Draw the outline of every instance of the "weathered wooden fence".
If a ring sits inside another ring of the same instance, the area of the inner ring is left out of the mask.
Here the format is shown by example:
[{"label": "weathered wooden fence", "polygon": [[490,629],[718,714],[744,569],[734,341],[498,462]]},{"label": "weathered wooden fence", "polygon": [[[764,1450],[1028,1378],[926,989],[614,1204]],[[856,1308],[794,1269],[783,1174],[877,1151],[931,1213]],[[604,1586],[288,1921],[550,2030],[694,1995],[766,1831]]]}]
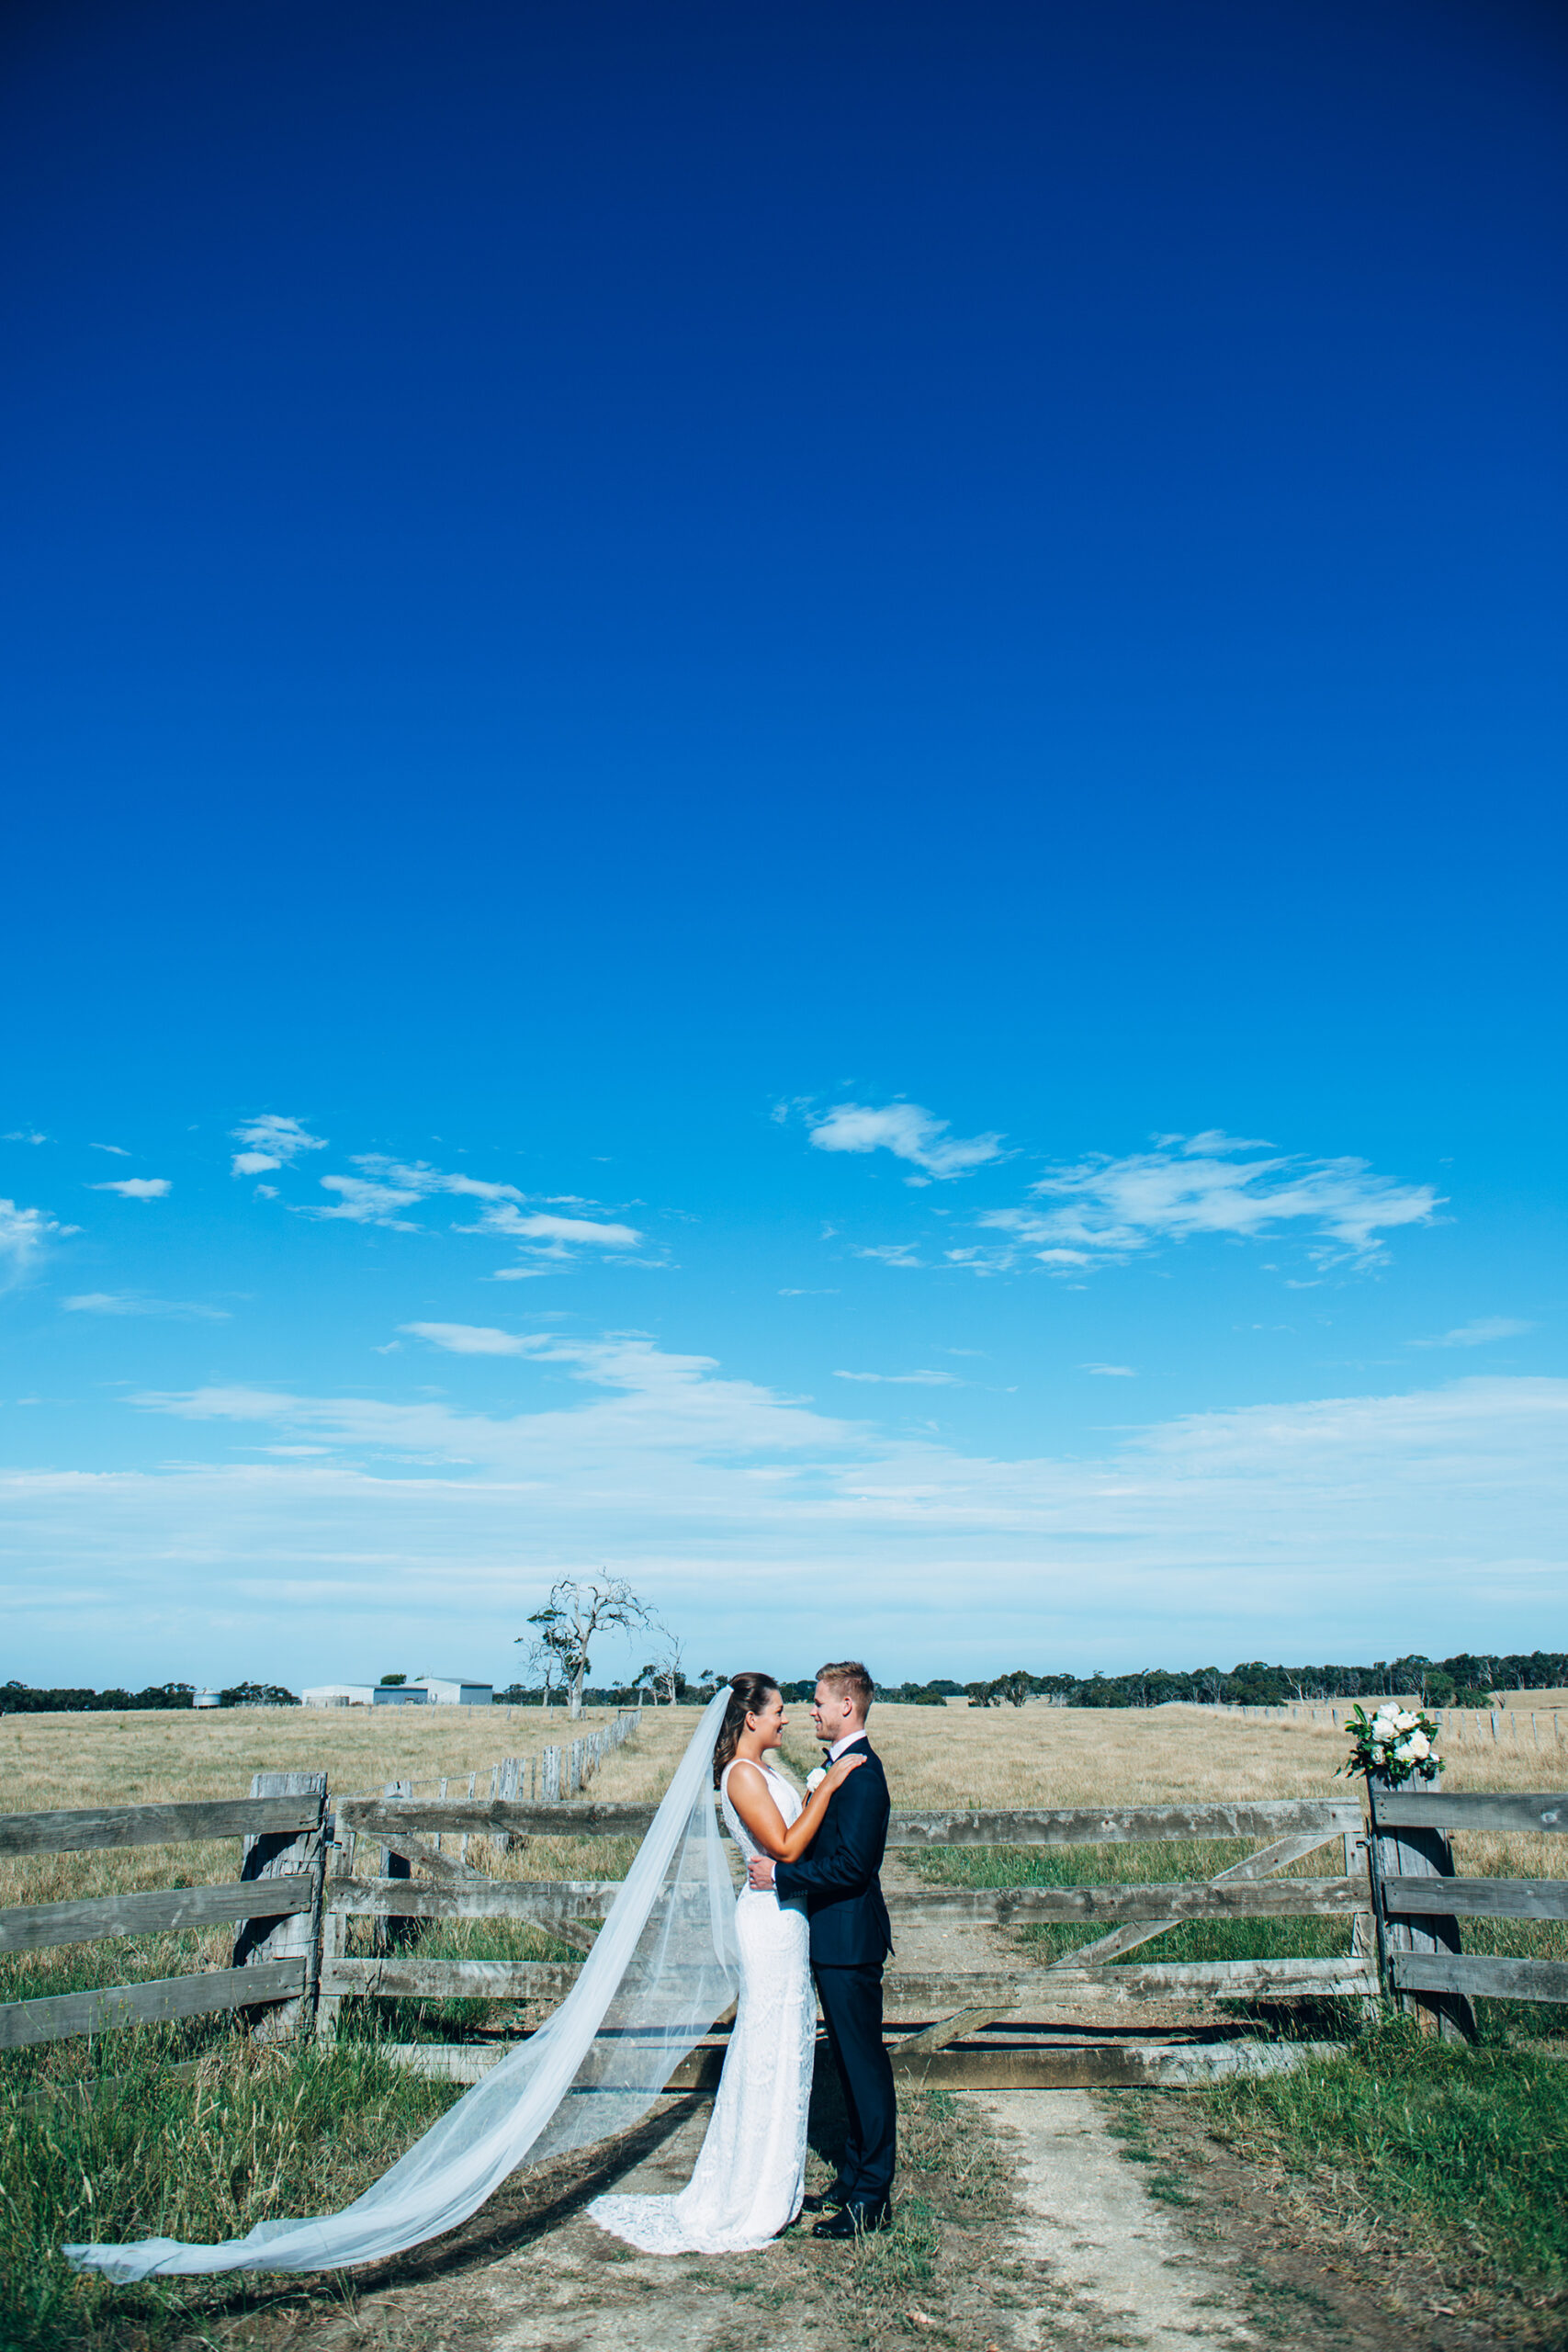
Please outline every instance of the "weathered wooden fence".
[{"label": "weathered wooden fence", "polygon": [[[1106,1932],[1049,1968],[934,1972],[893,1966],[885,1982],[889,2016],[915,2028],[889,2037],[895,2072],[936,2085],[1018,2087],[1210,2079],[1252,2062],[1235,2043],[1203,2050],[1135,2041],[1139,2006],[1236,1998],[1290,2001],[1337,1994],[1364,1998],[1377,1995],[1361,1806],[1350,1796],[1334,1800],[895,1815],[889,1848],[1068,1846],[1149,1841],[1264,1839],[1261,1849],[1208,1880],[1130,1884],[922,1890],[888,1895],[896,1945],[902,1928],[1092,1922]],[[619,1882],[366,1878],[348,1871],[326,1880],[327,1945],[320,1983],[323,2028],[330,2031],[342,1999],[361,1997],[560,1999],[580,1973],[574,1963],[346,1955],[346,1920],[517,1918],[585,1948],[615,1903]],[[386,1797],[347,1801],[337,1809],[338,1834],[381,1841],[472,1836],[640,1838],[654,1816],[652,1805],[450,1805]],[[1363,1919],[1362,1949],[1336,1959],[1268,1959],[1201,1963],[1108,1964],[1183,1919],[1304,1917]],[[1087,2041],[1082,2027],[976,2047],[973,2039],[1005,2018],[1070,2016],[1084,2007],[1130,2010],[1133,2019]],[[502,2051],[469,2045],[406,2044],[396,2054],[423,2071],[473,2080]],[[1329,1843],[1341,1847],[1341,1873],[1319,1880],[1270,1875]],[[673,2089],[716,2081],[723,2045],[698,2050],[671,2082]]]},{"label": "weathered wooden fence", "polygon": [[[288,2004],[296,2019],[312,1990],[312,1954],[321,1904],[325,1809],[325,1776],[317,1776],[310,1794],[259,1794],[246,1800],[203,1804],[148,1805],[0,1816],[0,1858],[238,1838],[245,1840],[239,1878],[231,1882],[0,1909],[0,1952],[28,1951],[235,1922],[239,1964],[168,1978],[0,2005],[0,2048],[17,2048],[127,2026],[267,2004]],[[265,1949],[276,1922],[307,1921],[305,1937],[275,1958]],[[271,1866],[287,1851],[299,1864],[282,1871]]]},{"label": "weathered wooden fence", "polygon": [[1474,1996],[1551,2002],[1568,2002],[1568,1963],[1538,1959],[1461,1953],[1460,1918],[1568,1919],[1568,1880],[1455,1876],[1450,1833],[1561,1834],[1568,1830],[1568,1795],[1389,1790],[1373,1785],[1369,1791],[1371,1816],[1370,1863],[1383,1980],[1404,2007],[1446,2038],[1472,2037]]},{"label": "weathered wooden fence", "polygon": [[[1568,1881],[1455,1877],[1449,1830],[1556,1832],[1568,1826],[1568,1797],[1373,1791],[1370,1826],[1356,1798],[895,1815],[890,1848],[1001,1848],[1261,1839],[1258,1851],[1203,1880],[928,1890],[889,1895],[896,1944],[901,1927],[1089,1923],[1104,1932],[1047,1967],[888,1971],[889,2049],[899,2075],[952,2086],[1057,2086],[1204,2080],[1265,2062],[1256,2042],[1159,2043],[1138,2014],[1155,2005],[1394,1996],[1436,2032],[1468,2032],[1474,1995],[1568,2001],[1568,1965],[1461,1953],[1459,1918],[1568,1917]],[[655,1808],[532,1798],[533,1772],[529,1796],[416,1797],[401,1791],[329,1803],[323,1779],[302,1774],[233,1804],[132,1807],[0,1818],[0,1856],[243,1836],[241,1877],[231,1883],[0,1910],[0,1951],[235,1921],[240,1928],[231,1968],[0,2007],[0,2049],[224,2008],[252,2012],[253,2030],[336,2030],[344,2000],[396,1997],[559,2001],[576,1980],[580,1963],[424,1958],[405,1947],[421,1920],[492,1918],[529,1921],[566,1945],[587,1949],[616,1898],[618,1880],[503,1880],[472,1868],[468,1841],[642,1837]],[[1183,1920],[1344,1917],[1350,1947],[1342,1956],[1128,1964],[1122,1955]],[[404,2064],[473,2080],[505,2045],[394,2044]],[[723,2043],[714,2041],[684,2064],[671,2090],[716,2081]],[[1282,1878],[1277,1873],[1330,1844],[1341,1848],[1335,1876]],[[369,1957],[347,1953],[349,1920],[370,1919],[386,1939]],[[378,1858],[373,1876],[355,1873],[361,1842]]]},{"label": "weathered wooden fence", "polygon": [[[331,1942],[324,1895],[329,1858],[335,1852],[325,1773],[256,1774],[249,1799],[197,1804],[169,1804],[0,1815],[0,1859],[241,1838],[240,1873],[234,1881],[0,1909],[0,1954],[234,1924],[236,1933],[231,1967],[0,2005],[0,2050],[228,2010],[245,2011],[261,2038],[273,2038],[320,2018],[321,1958]],[[395,1828],[381,1858],[387,1883],[413,1866],[472,1881],[479,1876],[416,1836],[400,1838]],[[578,1785],[637,1726],[633,1710],[572,1743],[564,1758],[571,1785]],[[520,1784],[520,1759],[506,1759],[492,1771],[492,1784]],[[558,1781],[564,1751],[546,1749],[541,1778]]]}]

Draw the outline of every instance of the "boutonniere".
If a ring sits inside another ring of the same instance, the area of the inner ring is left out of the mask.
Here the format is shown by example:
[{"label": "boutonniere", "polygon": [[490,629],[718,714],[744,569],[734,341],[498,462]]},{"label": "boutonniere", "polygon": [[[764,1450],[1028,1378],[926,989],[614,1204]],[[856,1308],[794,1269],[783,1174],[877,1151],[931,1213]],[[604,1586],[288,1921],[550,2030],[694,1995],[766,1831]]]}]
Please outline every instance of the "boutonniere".
[{"label": "boutonniere", "polygon": [[817,1767],[807,1775],[805,1785],[808,1794],[814,1792],[827,1778],[826,1768]]}]

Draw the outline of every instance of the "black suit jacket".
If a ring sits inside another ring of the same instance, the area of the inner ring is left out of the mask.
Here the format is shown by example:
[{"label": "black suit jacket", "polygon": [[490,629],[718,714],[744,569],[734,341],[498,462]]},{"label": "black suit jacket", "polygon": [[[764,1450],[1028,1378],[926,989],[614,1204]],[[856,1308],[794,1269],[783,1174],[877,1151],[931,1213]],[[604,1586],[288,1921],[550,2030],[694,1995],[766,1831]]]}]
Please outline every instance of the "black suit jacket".
[{"label": "black suit jacket", "polygon": [[889,1919],[877,1875],[884,1854],[891,1801],[883,1766],[863,1736],[845,1752],[863,1752],[868,1760],[836,1791],[815,1840],[799,1861],[776,1864],[773,1883],[780,1897],[805,1893],[809,1923],[810,1952],[812,1962],[826,1965],[880,1963],[892,1950]]}]

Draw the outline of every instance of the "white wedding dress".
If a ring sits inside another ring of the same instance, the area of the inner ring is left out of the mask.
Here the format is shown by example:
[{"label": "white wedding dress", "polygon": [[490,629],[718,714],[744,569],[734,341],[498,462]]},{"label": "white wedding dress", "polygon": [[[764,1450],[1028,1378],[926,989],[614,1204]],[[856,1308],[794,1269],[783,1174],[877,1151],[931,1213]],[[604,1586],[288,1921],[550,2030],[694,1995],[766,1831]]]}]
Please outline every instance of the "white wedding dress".
[{"label": "white wedding dress", "polygon": [[[605,2194],[586,2209],[604,2229],[643,2251],[661,2255],[739,2251],[761,2247],[795,2219],[801,2209],[816,2025],[804,1897],[787,1901],[747,1885],[738,1896],[734,1921],[741,1967],[738,2009],[711,2120],[689,2185],[677,2197]],[[761,1852],[730,1802],[728,1784],[734,1762],[726,1767],[720,1781],[723,1815],[748,1863]],[[784,1776],[763,1765],[771,1793],[786,1828],[800,1814],[800,1799]]]}]

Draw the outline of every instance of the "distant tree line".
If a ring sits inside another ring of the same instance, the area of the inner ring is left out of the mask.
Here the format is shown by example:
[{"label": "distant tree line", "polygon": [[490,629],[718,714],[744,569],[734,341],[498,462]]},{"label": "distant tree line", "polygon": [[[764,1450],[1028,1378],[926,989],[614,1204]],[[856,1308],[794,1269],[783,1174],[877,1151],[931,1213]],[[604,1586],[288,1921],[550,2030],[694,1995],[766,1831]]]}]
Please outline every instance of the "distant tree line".
[{"label": "distant tree line", "polygon": [[[1184,1672],[1154,1668],[1119,1676],[1032,1675],[1024,1670],[961,1686],[972,1707],[1021,1706],[1030,1698],[1044,1698],[1065,1706],[1118,1708],[1156,1706],[1176,1701],[1223,1705],[1278,1705],[1290,1702],[1324,1701],[1389,1692],[1414,1692],[1428,1706],[1485,1707],[1495,1693],[1568,1686],[1568,1653],[1536,1652],[1529,1654],[1460,1654],[1436,1661],[1417,1653],[1362,1665],[1272,1665],[1260,1661],[1240,1664],[1226,1673],[1216,1666]],[[881,1697],[924,1702],[925,1690],[958,1693],[959,1685],[933,1685],[879,1690]]]},{"label": "distant tree line", "polygon": [[[1361,1665],[1271,1665],[1262,1661],[1173,1672],[1157,1667],[1118,1676],[1031,1673],[1021,1668],[987,1679],[963,1682],[948,1678],[876,1685],[876,1697],[887,1702],[936,1706],[964,1697],[973,1707],[1021,1706],[1034,1698],[1070,1707],[1152,1707],[1175,1701],[1220,1705],[1278,1705],[1292,1701],[1327,1701],[1394,1691],[1416,1693],[1428,1706],[1485,1707],[1495,1693],[1568,1687],[1568,1654],[1537,1651],[1528,1655],[1461,1653],[1437,1661],[1416,1653]],[[0,1685],[0,1713],[191,1709],[195,1686],[174,1681],[135,1691],[78,1688],[34,1689],[14,1679]],[[705,1707],[727,1678],[707,1670],[694,1681],[676,1668],[653,1679],[649,1668],[621,1683],[581,1689],[581,1704],[604,1710],[635,1704],[639,1693],[669,1704]],[[299,1705],[298,1696],[282,1686],[243,1682],[218,1693],[222,1707]],[[493,1692],[494,1703],[512,1706],[561,1704],[569,1694],[559,1684],[514,1684]],[[809,1703],[816,1681],[809,1677],[780,1684],[786,1703]]]},{"label": "distant tree line", "polygon": [[[1071,1707],[1137,1708],[1176,1702],[1222,1705],[1266,1705],[1352,1698],[1393,1691],[1416,1693],[1427,1705],[1485,1707],[1496,1692],[1568,1687],[1568,1653],[1536,1652],[1529,1654],[1461,1654],[1437,1661],[1416,1653],[1360,1665],[1241,1663],[1228,1671],[1213,1666],[1186,1671],[1152,1668],[1123,1675],[1033,1674],[1023,1668],[992,1678],[964,1682],[949,1678],[876,1684],[876,1697],[886,1702],[936,1706],[964,1697],[973,1707],[1022,1706],[1032,1698]],[[726,1678],[708,1672],[694,1682],[678,1671],[656,1691],[644,1682],[643,1695],[685,1706],[705,1707]],[[584,1703],[603,1709],[634,1702],[640,1678],[628,1684],[583,1690]],[[498,1703],[538,1705],[564,1696],[558,1690],[514,1685],[494,1694]],[[790,1705],[807,1705],[815,1692],[814,1677],[781,1682],[781,1694]]]},{"label": "distant tree line", "polygon": [[[132,1692],[116,1687],[100,1690],[84,1688],[32,1689],[13,1679],[0,1686],[0,1713],[168,1710],[189,1710],[195,1703],[195,1686],[182,1682],[170,1682]],[[298,1697],[282,1687],[244,1682],[218,1693],[220,1707],[299,1705]]]}]

